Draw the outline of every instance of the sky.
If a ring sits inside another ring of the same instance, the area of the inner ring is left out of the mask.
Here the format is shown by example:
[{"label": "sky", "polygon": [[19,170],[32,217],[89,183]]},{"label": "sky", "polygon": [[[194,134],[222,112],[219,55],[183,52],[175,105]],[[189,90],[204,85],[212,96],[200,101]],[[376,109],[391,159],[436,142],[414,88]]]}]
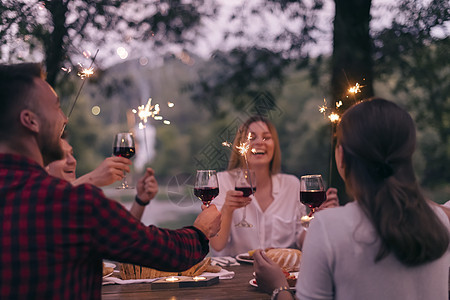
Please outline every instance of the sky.
[{"label": "sky", "polygon": [[[235,8],[242,6],[243,0],[219,0],[222,7],[216,20],[206,20],[204,28],[204,37],[198,41],[195,47],[189,50],[204,58],[208,58],[213,50],[217,49],[228,50],[236,46],[241,45],[250,44],[258,41],[254,41],[247,39],[231,39],[224,41],[223,34],[226,30],[235,29],[245,26],[246,32],[252,33],[255,37],[263,27],[268,35],[279,33],[280,23],[286,24],[288,21],[277,16],[266,14],[263,21],[258,18],[251,18],[248,24],[230,24],[229,19]],[[334,9],[332,0],[327,0],[324,8],[321,14],[321,26],[325,33],[323,36],[318,39],[318,44],[313,48],[308,50],[322,49],[316,53],[326,52],[331,53],[331,25]],[[264,0],[251,0],[253,6],[256,2],[264,2]],[[182,49],[174,47],[171,50],[176,53]],[[242,14],[250,15],[249,11],[243,11]],[[129,56],[134,56],[131,52]],[[293,27],[298,24],[292,24]]]},{"label": "sky", "polygon": [[[213,50],[217,49],[228,50],[238,45],[244,45],[258,42],[257,34],[263,27],[266,35],[273,35],[280,31],[281,24],[294,27],[298,25],[278,15],[268,14],[264,15],[264,20],[253,18],[246,24],[234,24],[229,22],[229,18],[235,8],[241,7],[243,2],[247,8],[258,3],[264,6],[264,0],[216,0],[221,6],[220,13],[216,20],[205,20],[203,30],[204,37],[198,40],[197,45],[186,49],[195,54],[207,59]],[[124,38],[111,35],[109,40],[100,49],[96,63],[103,68],[132,59],[138,59],[141,64],[150,67],[155,67],[163,63],[163,53],[154,51],[148,42],[142,42],[137,40],[117,41]],[[332,35],[334,12],[334,0],[324,0],[324,6],[319,15],[319,26],[323,33],[316,36],[317,44],[309,45],[306,49],[311,55],[326,54],[331,54],[332,48]],[[397,0],[372,0],[372,15],[371,28],[377,30],[389,25],[394,16],[389,10],[379,8],[383,5],[395,4]],[[234,29],[245,26],[245,31],[255,33],[249,38],[223,40],[223,32],[230,28]],[[88,65],[99,46],[92,44],[84,44],[76,60]],[[183,59],[187,58],[179,46],[168,46],[163,50],[171,52]],[[33,59],[40,62],[44,57],[37,55]],[[45,14],[45,7],[37,5],[41,12]],[[250,15],[248,10],[242,9],[240,13]],[[83,57],[82,53],[90,53],[87,58]],[[21,45],[12,45],[17,49]],[[77,40],[72,44],[80,44]],[[41,16],[43,23],[46,19]],[[250,40],[253,35],[255,40]],[[426,2],[431,0],[419,0]],[[269,47],[274,45],[263,45]]]},{"label": "sky", "polygon": [[[205,37],[199,40],[194,48],[187,49],[204,58],[208,58],[213,50],[218,49],[228,50],[237,45],[253,42],[246,40],[223,40],[223,32],[230,28],[229,17],[235,7],[242,5],[243,0],[218,0],[222,7],[219,15],[216,20],[206,20],[204,33]],[[324,54],[330,54],[332,50],[332,24],[334,16],[334,0],[324,0],[324,7],[319,15],[319,21],[320,27],[323,33],[317,36],[317,44],[311,45],[306,49],[313,55]],[[127,59],[138,59],[142,57],[150,58],[151,62],[155,64],[163,63],[152,53],[147,50],[145,46],[136,41],[128,44],[123,43],[119,43],[114,46],[117,51],[115,55],[103,60],[104,65],[111,65]],[[259,19],[253,19],[249,24],[245,24],[245,30],[256,33],[262,28],[267,28],[267,34],[276,34],[280,27],[278,24],[285,24],[290,22],[277,16],[267,14],[264,16],[266,24]],[[378,29],[388,25],[392,18],[388,12],[377,9],[373,9],[373,18],[371,26]],[[381,4],[396,3],[392,0],[373,0],[372,8],[376,8]],[[174,53],[180,53],[182,49],[178,47],[168,47]],[[264,0],[251,0],[253,6],[256,2],[264,2]],[[247,11],[243,13],[249,14]],[[291,25],[296,27],[296,24]]]}]

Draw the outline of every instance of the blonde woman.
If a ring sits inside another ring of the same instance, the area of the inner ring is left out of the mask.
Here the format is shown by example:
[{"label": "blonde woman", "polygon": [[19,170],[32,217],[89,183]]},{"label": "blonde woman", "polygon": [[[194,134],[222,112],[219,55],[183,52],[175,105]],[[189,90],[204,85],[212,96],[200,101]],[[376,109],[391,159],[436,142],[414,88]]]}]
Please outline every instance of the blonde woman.
[{"label": "blonde woman", "polygon": [[[249,168],[256,173],[256,193],[249,197],[244,197],[242,191],[235,191],[235,171],[241,168],[246,168],[245,158],[236,151],[232,152],[227,171],[218,173],[220,193],[214,202],[222,214],[222,225],[218,236],[211,238],[212,254],[216,256],[234,256],[257,248],[280,247],[288,247],[301,248],[304,231],[299,219],[306,214],[306,207],[299,202],[300,186],[299,180],[295,176],[281,173],[281,153],[277,131],[272,123],[262,116],[252,116],[240,127],[233,144],[233,149],[239,144],[250,140],[250,150],[247,154]],[[337,189],[331,188],[327,192],[327,200],[320,208],[338,206]],[[253,227],[238,227],[234,225],[243,219],[244,207],[246,207],[246,219]]]}]

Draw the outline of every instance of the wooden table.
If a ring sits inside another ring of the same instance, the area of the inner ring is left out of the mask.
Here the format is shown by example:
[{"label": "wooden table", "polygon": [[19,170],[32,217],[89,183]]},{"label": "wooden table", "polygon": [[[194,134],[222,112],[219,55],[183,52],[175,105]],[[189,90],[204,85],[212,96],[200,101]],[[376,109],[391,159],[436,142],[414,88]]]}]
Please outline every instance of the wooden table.
[{"label": "wooden table", "polygon": [[253,265],[249,264],[241,264],[240,266],[228,267],[224,268],[230,271],[234,271],[235,275],[233,279],[220,280],[220,283],[207,287],[185,288],[181,288],[166,290],[151,290],[150,283],[142,283],[122,285],[106,285],[102,287],[102,299],[168,299],[172,300],[187,299],[270,299],[270,295],[262,292],[248,283],[253,277]]}]

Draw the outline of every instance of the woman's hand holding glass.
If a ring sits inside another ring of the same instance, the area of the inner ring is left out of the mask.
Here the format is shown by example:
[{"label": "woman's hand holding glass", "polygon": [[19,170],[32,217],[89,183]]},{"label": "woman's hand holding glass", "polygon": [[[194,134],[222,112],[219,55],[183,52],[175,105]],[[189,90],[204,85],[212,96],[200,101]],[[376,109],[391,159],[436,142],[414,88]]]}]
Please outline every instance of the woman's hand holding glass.
[{"label": "woman's hand holding glass", "polygon": [[317,208],[325,202],[326,198],[326,194],[323,181],[321,175],[307,175],[301,177],[300,182],[300,201],[306,205],[310,208],[310,212],[309,217],[313,215]]},{"label": "woman's hand holding glass", "polygon": [[304,204],[308,206],[311,210],[308,216],[303,216],[301,219],[302,224],[306,229],[309,225],[309,222],[314,218],[313,214],[317,211],[325,209],[339,206],[339,201],[336,188],[330,188],[325,192],[323,181],[321,175],[308,175],[306,176],[302,176],[300,182],[301,189],[300,196],[300,201]]},{"label": "woman's hand holding glass", "polygon": [[339,200],[336,188],[331,188],[330,186],[326,192],[326,200],[318,207],[316,211],[318,211],[329,208],[338,207],[339,205]]},{"label": "woman's hand holding glass", "polygon": [[244,197],[243,194],[244,194],[242,191],[230,190],[226,192],[225,202],[223,208],[231,212],[234,212],[234,210],[247,206],[253,200],[249,197]]},{"label": "woman's hand holding glass", "polygon": [[[241,169],[236,173],[235,184],[235,191],[242,191],[243,197],[247,198],[254,194],[256,190],[256,176],[255,172],[247,169]],[[240,227],[247,227],[245,228],[253,227],[253,225],[247,222],[246,217],[246,206],[244,206],[243,215],[242,220],[238,222],[235,226]]]}]

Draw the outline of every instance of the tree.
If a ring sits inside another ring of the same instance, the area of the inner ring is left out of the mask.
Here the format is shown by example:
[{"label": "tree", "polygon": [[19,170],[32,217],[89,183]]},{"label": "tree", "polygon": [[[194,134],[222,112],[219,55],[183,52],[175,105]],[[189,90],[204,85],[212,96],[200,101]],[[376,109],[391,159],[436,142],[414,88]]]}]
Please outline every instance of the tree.
[{"label": "tree", "polygon": [[[202,102],[218,117],[225,117],[224,111],[220,111],[221,103],[231,101],[235,107],[241,107],[247,103],[252,101],[261,93],[275,94],[281,87],[285,76],[284,72],[285,68],[295,62],[299,67],[306,66],[305,62],[309,60],[309,55],[303,48],[315,41],[315,36],[320,30],[317,26],[317,13],[323,6],[323,0],[316,0],[311,3],[297,0],[270,0],[266,1],[245,1],[236,6],[229,19],[229,25],[224,35],[224,45],[228,41],[236,46],[229,49],[215,50],[211,56],[210,62],[200,73],[200,78],[195,85],[191,85],[192,99],[199,102],[206,98],[209,102]],[[252,24],[263,24],[257,28]],[[268,26],[274,22],[277,26]]]},{"label": "tree", "polygon": [[[354,98],[347,98],[349,87],[354,86],[358,83],[362,85],[361,94],[358,95],[358,99],[364,99],[374,95],[373,84],[373,75],[372,42],[369,32],[371,0],[335,0],[335,15],[333,31],[333,44],[331,89],[333,100],[333,104],[342,100],[342,106],[339,112],[343,112],[349,107],[356,102]],[[345,192],[345,185],[340,176],[337,170],[333,153],[331,155],[331,181],[329,184],[337,188],[339,192],[339,198],[342,204],[348,202],[347,196]],[[333,150],[336,142],[333,138],[331,148]],[[334,134],[335,126],[332,126],[332,134]]]},{"label": "tree", "polygon": [[382,79],[390,78],[392,82],[392,90],[399,97],[405,99],[405,103],[413,113],[420,129],[427,130],[429,137],[435,133],[435,138],[427,138],[422,145],[422,150],[426,158],[422,183],[435,185],[450,181],[450,170],[446,167],[450,162],[450,102],[450,46],[449,29],[447,25],[450,20],[450,2],[443,0],[433,0],[427,3],[410,0],[403,0],[399,6],[399,10],[391,25],[374,36],[375,48],[375,60],[378,76]]},{"label": "tree", "polygon": [[[339,100],[344,100],[339,112],[342,113],[357,100],[363,99],[373,96],[374,67],[376,67],[378,80],[395,80],[394,91],[408,96],[407,104],[414,110],[417,120],[422,127],[431,125],[439,138],[427,143],[427,152],[432,152],[435,159],[427,162],[424,178],[430,182],[445,174],[440,180],[450,180],[450,171],[445,170],[445,164],[450,158],[450,126],[448,122],[449,90],[448,82],[449,48],[448,28],[449,12],[449,2],[444,0],[421,1],[403,0],[387,8],[397,16],[390,27],[378,32],[370,28],[372,0],[335,0],[335,13],[333,27],[333,52],[330,69],[331,78],[325,89],[333,103]],[[312,60],[305,46],[315,42],[315,38],[320,31],[317,21],[317,12],[323,8],[324,1],[312,1],[310,7],[304,1],[292,0],[270,0],[264,8],[257,3],[249,9],[247,2],[236,10],[230,21],[230,27],[237,20],[241,20],[235,31],[228,32],[226,37],[233,37],[239,41],[238,46],[227,52],[218,50],[212,57],[214,70],[206,71],[194,90],[195,99],[203,99],[202,94],[207,96],[208,101],[207,105],[221,117],[219,103],[230,99],[225,95],[231,95],[231,100],[236,107],[242,106],[242,102],[253,100],[252,96],[261,91],[275,95],[284,83],[284,72],[287,66],[308,67],[311,73],[312,82],[318,84],[318,64],[324,63],[321,56]],[[276,34],[271,34],[267,26],[261,26],[261,32],[256,34],[249,30],[251,23],[247,18],[258,16],[262,21],[253,23],[265,24],[264,19],[267,11],[277,16],[286,26]],[[331,185],[338,187],[341,192],[339,197],[345,201],[344,185],[334,167],[331,178]],[[347,100],[348,88],[358,83],[361,85],[361,93]],[[288,21],[297,20],[301,25],[295,28]],[[441,38],[437,38],[433,32],[441,32]],[[257,41],[252,41],[252,37],[256,37]]]},{"label": "tree", "polygon": [[[262,91],[274,95],[283,83],[284,79],[284,71],[286,67],[296,63],[298,68],[310,67],[313,80],[318,85],[315,63],[322,63],[321,57],[312,60],[305,47],[315,42],[320,30],[317,18],[317,12],[323,8],[324,2],[320,0],[312,1],[309,6],[307,2],[295,0],[269,0],[266,7],[255,5],[249,8],[245,7],[246,3],[231,16],[231,20],[239,19],[242,23],[234,33],[227,35],[245,41],[251,40],[251,34],[244,32],[248,25],[247,17],[242,11],[251,11],[250,16],[259,15],[263,20],[265,11],[285,17],[287,24],[276,34],[267,33],[268,28],[263,26],[260,34],[256,34],[258,41],[254,44],[240,45],[226,53],[218,50],[212,57],[213,65],[218,65],[213,69],[206,70],[204,74],[194,90],[194,99],[202,99],[206,96],[209,100],[207,104],[211,110],[218,113],[218,102],[224,99],[222,95],[231,95],[233,103],[237,106],[243,101],[253,101],[258,93]],[[347,93],[349,87],[359,83],[365,86],[360,97],[368,97],[373,95],[373,78],[372,45],[369,31],[371,0],[335,0],[335,13],[333,37],[333,55],[331,63],[331,81],[328,85],[328,92],[331,96],[333,103],[344,98]],[[345,188],[333,164],[333,170],[329,186],[337,186],[340,191],[340,199],[346,202]],[[343,111],[354,102],[344,101]],[[300,23],[300,26],[293,27],[294,22]]]},{"label": "tree", "polygon": [[149,1],[145,0],[139,1],[107,0],[96,1],[80,0],[33,0],[3,0],[0,7],[0,37],[3,55],[9,60],[23,59],[23,57],[41,53],[45,62],[47,73],[47,81],[54,86],[57,82],[63,65],[67,63],[73,67],[76,66],[75,58],[87,44],[99,48],[114,39],[123,42],[134,40],[146,41],[154,47],[160,47],[168,43],[182,44],[192,42],[198,27],[201,23],[202,18],[211,17],[216,13],[216,7],[214,3],[209,1],[207,6],[204,0],[182,1],[183,0]]}]

